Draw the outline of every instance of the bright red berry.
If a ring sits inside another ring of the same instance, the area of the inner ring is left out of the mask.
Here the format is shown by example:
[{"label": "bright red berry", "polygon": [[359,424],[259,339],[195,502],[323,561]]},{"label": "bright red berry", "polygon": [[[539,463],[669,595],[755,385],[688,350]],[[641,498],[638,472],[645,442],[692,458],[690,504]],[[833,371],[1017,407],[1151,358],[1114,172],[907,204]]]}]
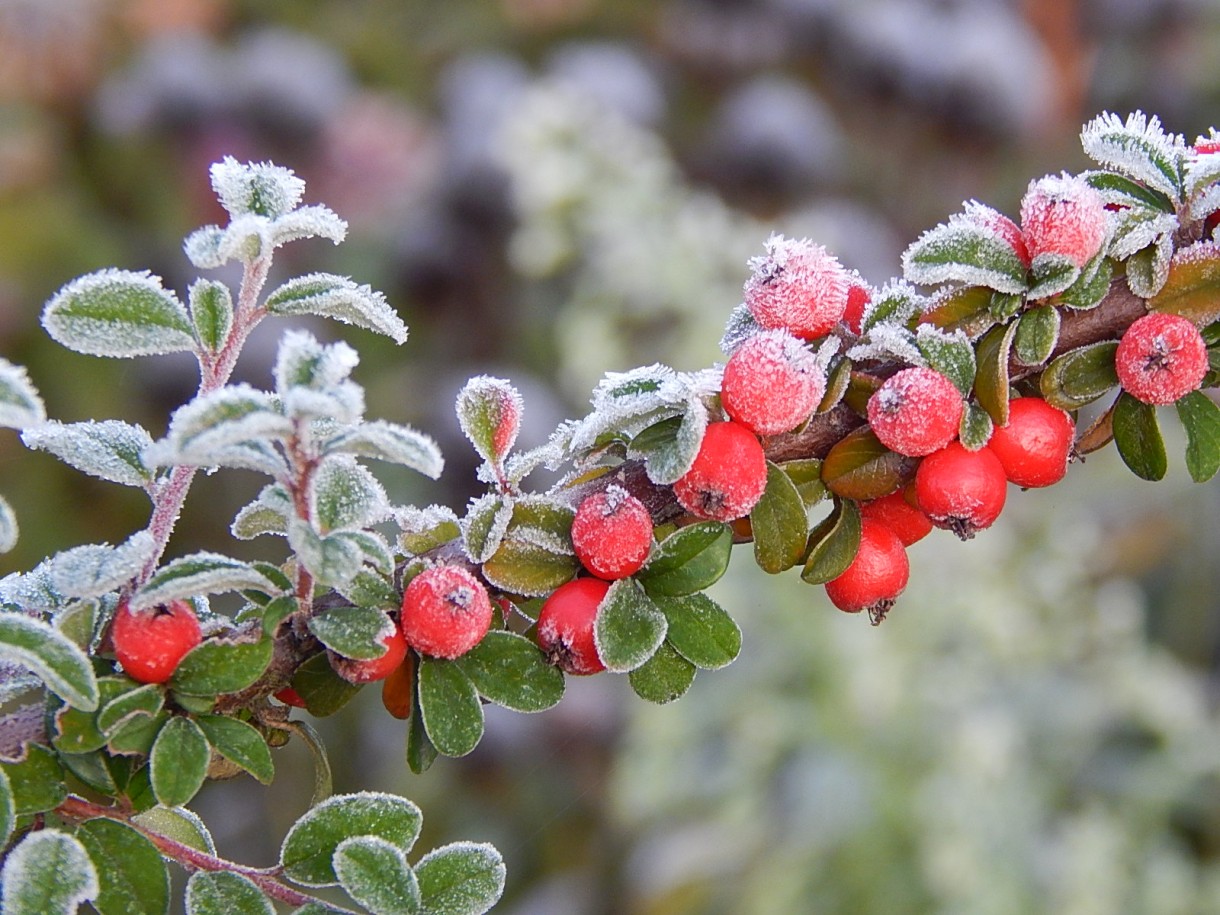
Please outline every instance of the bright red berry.
[{"label": "bright red berry", "polygon": [[1009,481],[1021,487],[1034,488],[1052,485],[1064,477],[1073,448],[1075,433],[1075,423],[1069,414],[1036,397],[1024,397],[1010,401],[1008,424],[995,429],[987,446],[999,460]]},{"label": "bright red berry", "polygon": [[549,662],[570,674],[589,675],[603,671],[605,667],[597,652],[594,633],[597,611],[610,586],[609,582],[596,578],[587,577],[573,580],[562,585],[551,594],[542,605],[537,622],[536,637]]},{"label": "bright red berry", "polygon": [[866,518],[862,521],[860,545],[856,556],[842,574],[825,585],[826,592],[833,604],[841,610],[852,613],[868,610],[874,626],[882,621],[907,583],[909,576],[909,563],[905,549],[898,535],[886,525],[876,520]]},{"label": "bright red berry", "polygon": [[854,282],[849,288],[848,296],[842,321],[851,332],[857,335],[861,333],[864,314],[872,299],[872,295],[869,287],[861,282]]},{"label": "bright red berry", "polygon": [[141,683],[164,683],[173,675],[183,657],[202,641],[201,630],[192,605],[184,600],[175,600],[165,605],[138,611],[132,610],[126,602],[120,604],[113,621],[111,635],[117,660],[127,675]]},{"label": "bright red berry", "polygon": [[1032,259],[1044,254],[1062,255],[1081,268],[1097,255],[1106,239],[1107,231],[1106,205],[1100,194],[1081,178],[1065,175],[1044,177],[1031,182],[1021,204],[1021,223],[1028,254]]},{"label": "bright red berry", "polygon": [[759,441],[751,431],[739,423],[727,421],[714,423],[708,426],[694,462],[688,472],[673,485],[673,492],[679,503],[689,512],[701,518],[722,521],[728,521],[748,515],[765,491],[767,471],[765,454]]},{"label": "bright red berry", "polygon": [[288,686],[274,693],[274,698],[286,705],[303,709],[307,707],[307,704],[302,696],[292,687]]},{"label": "bright red berry", "polygon": [[653,526],[651,516],[643,503],[620,486],[612,485],[605,490],[586,497],[577,509],[571,533],[576,555],[586,569],[600,578],[611,580],[630,576],[640,569],[648,559],[653,541]]},{"label": "bright red berry", "polygon": [[851,276],[841,264],[821,246],[806,240],[795,240],[776,235],[767,240],[765,255],[750,259],[752,274],[744,288],[745,303],[756,321],[765,328],[782,328],[803,339],[812,340],[824,336],[842,319],[847,303]]},{"label": "bright red berry", "polygon": [[797,338],[783,330],[771,330],[754,335],[739,346],[731,355],[724,369],[721,393],[722,405],[730,417],[760,435],[773,435],[791,430],[809,418],[825,393],[826,377],[813,354]]},{"label": "bright red berry", "polygon": [[900,454],[915,457],[929,454],[942,448],[957,437],[964,409],[964,401],[960,392],[947,377],[933,369],[922,367],[911,367],[900,371],[886,380],[869,400],[867,409],[868,419],[873,431],[884,446]]},{"label": "bright red berry", "polygon": [[1136,320],[1123,335],[1117,350],[1115,367],[1122,388],[1138,400],[1148,404],[1168,405],[1198,388],[1208,370],[1208,356],[1204,339],[1196,326],[1186,318],[1173,314],[1150,313]]},{"label": "bright red berry", "polygon": [[466,569],[452,565],[442,565],[429,568],[415,576],[406,587],[402,602],[401,628],[408,644],[422,654],[449,659],[459,657],[479,643],[490,628],[493,612],[489,595],[481,582]]},{"label": "bright red berry", "polygon": [[386,650],[380,657],[372,659],[358,659],[346,658],[331,654],[330,659],[332,668],[344,679],[354,684],[364,684],[385,679],[402,664],[407,652],[407,640],[398,626],[381,641]]},{"label": "bright red berry", "polygon": [[1007,478],[999,458],[987,447],[971,452],[956,441],[922,459],[917,471],[915,483],[919,505],[936,526],[952,531],[963,540],[970,539],[978,531],[989,527],[1001,513],[1006,499]]},{"label": "bright red berry", "polygon": [[861,514],[863,518],[877,521],[888,527],[897,534],[904,546],[909,546],[927,536],[933,528],[932,522],[913,499],[913,487],[907,487],[861,505]]}]

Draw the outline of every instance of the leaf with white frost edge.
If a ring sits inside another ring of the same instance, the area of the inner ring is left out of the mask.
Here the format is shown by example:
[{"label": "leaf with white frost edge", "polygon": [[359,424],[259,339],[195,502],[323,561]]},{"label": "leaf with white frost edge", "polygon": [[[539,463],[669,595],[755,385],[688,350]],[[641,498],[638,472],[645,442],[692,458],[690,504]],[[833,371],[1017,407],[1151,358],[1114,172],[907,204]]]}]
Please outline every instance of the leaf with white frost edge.
[{"label": "leaf with white frost edge", "polygon": [[68,348],[84,354],[120,358],[169,353],[195,349],[194,330],[186,310],[173,293],[163,288],[160,278],[147,273],[108,269],[83,276],[62,287],[48,302],[42,313],[42,324],[52,338]]},{"label": "leaf with white frost edge", "polygon": [[288,532],[289,545],[301,563],[314,577],[319,585],[342,588],[351,582],[360,570],[364,560],[363,545],[344,536],[342,531],[322,538],[305,519],[294,517],[289,519]]},{"label": "leaf with white frost edge", "polygon": [[320,448],[325,453],[347,453],[362,457],[390,462],[411,468],[433,479],[439,478],[443,469],[444,462],[438,446],[432,438],[407,426],[381,421],[370,421],[342,431],[325,441]]},{"label": "leaf with white frost edge", "polygon": [[13,549],[17,542],[19,531],[16,515],[9,503],[4,498],[0,496],[0,553],[8,552]]},{"label": "leaf with white frost edge", "polygon": [[291,497],[284,486],[278,483],[272,483],[262,489],[256,499],[241,508],[230,526],[230,531],[235,538],[249,540],[263,534],[286,536],[287,520],[294,512]]},{"label": "leaf with white frost edge", "polygon": [[407,340],[407,327],[382,294],[365,285],[358,284],[348,278],[326,273],[314,273],[289,280],[268,295],[263,303],[269,313],[280,315],[314,315],[331,318],[387,336],[400,344]]},{"label": "leaf with white frost edge", "polygon": [[289,437],[293,431],[291,421],[281,413],[275,397],[244,383],[225,387],[198,397],[174,412],[166,438],[146,450],[145,461],[157,465],[169,465],[179,463],[210,465],[208,458],[211,450],[249,440],[277,440]]},{"label": "leaf with white frost edge", "polygon": [[146,531],[139,531],[117,548],[106,544],[89,544],[71,548],[52,557],[50,574],[55,588],[65,596],[80,598],[98,597],[116,589],[135,579],[152,556],[155,546],[152,536]]},{"label": "leaf with white frost edge", "polygon": [[300,203],[306,183],[289,169],[269,163],[240,163],[231,156],[227,156],[210,166],[209,172],[212,187],[224,209],[235,219],[243,215],[252,214],[274,219],[291,211]]},{"label": "leaf with white frost edge", "polygon": [[174,560],[158,569],[131,599],[133,609],[162,605],[172,600],[207,594],[252,589],[274,594],[275,585],[251,564],[213,552],[199,552]]},{"label": "leaf with white frost edge", "polygon": [[96,897],[99,891],[97,872],[84,847],[75,837],[55,829],[46,829],[28,834],[7,856],[0,877],[2,892],[0,910],[9,915],[72,915],[81,904]]},{"label": "leaf with white frost edge", "polygon": [[359,363],[359,356],[355,349],[342,341],[324,345],[310,333],[302,330],[288,330],[280,340],[273,375],[277,392],[283,399],[292,388],[301,387],[322,391],[346,381]]},{"label": "leaf with white frost edge", "polygon": [[421,897],[417,880],[402,851],[392,843],[375,836],[354,836],[339,843],[333,856],[333,866],[343,888],[358,903],[377,915],[418,915],[421,911]]},{"label": "leaf with white frost edge", "polygon": [[199,279],[188,289],[188,305],[194,327],[200,343],[209,351],[218,352],[225,343],[233,326],[234,312],[231,291],[222,283],[206,279]]},{"label": "leaf with white frost edge", "polygon": [[224,237],[224,232],[218,225],[206,225],[194,231],[184,239],[183,249],[185,254],[194,266],[200,269],[215,269],[221,267],[226,261],[220,253],[220,247]]},{"label": "leaf with white frost edge", "polygon": [[273,221],[270,232],[270,241],[275,248],[296,240],[317,237],[325,238],[338,245],[346,238],[348,223],[324,205],[308,205],[296,209],[279,217]]},{"label": "leaf with white frost edge", "polygon": [[1163,193],[1172,200],[1180,200],[1187,149],[1184,139],[1181,135],[1165,134],[1157,116],[1148,117],[1140,111],[1132,112],[1124,122],[1115,114],[1108,112],[1101,114],[1082,128],[1081,139],[1084,152],[1097,162],[1138,180]]},{"label": "leaf with white frost edge", "polygon": [[49,624],[21,613],[0,612],[0,657],[30,670],[53,692],[74,708],[92,712],[97,708],[99,700],[97,681],[88,658],[78,646]]},{"label": "leaf with white frost edge", "polygon": [[346,454],[327,457],[319,464],[312,479],[310,488],[311,514],[320,532],[325,533],[342,529],[361,529],[386,520],[390,512],[388,499],[383,487],[373,474]]},{"label": "leaf with white frost edge", "polygon": [[506,870],[503,858],[495,847],[487,843],[457,842],[429,851],[414,867],[424,904],[424,911],[433,915],[481,915],[491,909],[501,897],[505,884]]},{"label": "leaf with white frost edge", "polygon": [[20,429],[40,423],[45,420],[45,408],[40,396],[29,379],[25,368],[0,357],[0,426]]},{"label": "leaf with white frost edge", "polygon": [[23,443],[29,448],[48,452],[79,471],[116,484],[144,488],[153,478],[153,472],[143,462],[143,452],[154,443],[151,437],[142,427],[117,420],[106,420],[66,424],[54,420],[25,430],[21,436]]},{"label": "leaf with white frost edge", "polygon": [[196,871],[188,880],[185,891],[186,915],[275,915],[275,907],[252,880],[240,874],[230,871]]}]

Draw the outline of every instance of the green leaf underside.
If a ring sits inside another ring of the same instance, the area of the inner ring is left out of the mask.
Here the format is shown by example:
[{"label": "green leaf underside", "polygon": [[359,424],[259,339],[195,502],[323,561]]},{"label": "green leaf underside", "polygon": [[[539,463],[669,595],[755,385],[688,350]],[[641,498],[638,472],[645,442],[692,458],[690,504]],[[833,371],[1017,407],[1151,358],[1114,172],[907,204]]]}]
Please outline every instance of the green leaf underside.
[{"label": "green leaf underside", "polygon": [[667,642],[692,664],[704,669],[719,669],[731,663],[739,654],[742,641],[741,630],[731,616],[711,598],[702,593],[676,597],[658,597],[654,601],[668,621]]},{"label": "green leaf underside", "polygon": [[646,662],[629,673],[629,681],[635,693],[642,698],[656,704],[665,704],[679,698],[687,692],[694,681],[697,667],[665,641]]},{"label": "green leaf underside", "polygon": [[1138,477],[1150,481],[1157,481],[1163,478],[1167,470],[1167,456],[1154,406],[1140,402],[1125,392],[1120,395],[1113,414],[1113,429],[1115,444],[1123,461]]},{"label": "green leaf underside", "polygon": [[182,806],[189,802],[202,786],[206,776],[210,753],[208,741],[199,726],[189,718],[175,716],[167,722],[158,734],[150,755],[150,772],[153,791],[159,803],[167,807]]},{"label": "green leaf underside", "polygon": [[184,808],[172,808],[156,806],[132,816],[133,822],[196,850],[214,854],[215,846],[209,831],[197,815]]},{"label": "green leaf underside", "polygon": [[499,899],[503,891],[506,873],[503,858],[492,845],[462,842],[437,848],[425,855],[414,867],[424,905],[424,911],[432,915],[481,915],[491,909]]},{"label": "green leaf underside", "polygon": [[457,664],[468,677],[482,696],[495,703],[519,712],[538,712],[554,706],[563,696],[566,681],[561,671],[547,663],[543,652],[528,638],[506,631],[491,631],[472,649],[458,659]]},{"label": "green leaf underside", "polygon": [[869,427],[862,427],[848,434],[833,446],[822,463],[822,479],[828,489],[841,498],[856,500],[870,500],[887,494],[897,488],[910,474],[914,465],[913,460],[890,450],[883,445]]},{"label": "green leaf underside", "polygon": [[344,277],[319,273],[298,277],[288,281],[269,294],[263,304],[271,314],[286,315],[314,315],[331,318],[387,336],[400,344],[407,340],[407,327],[380,293]]},{"label": "green leaf underside", "polygon": [[341,885],[352,898],[370,911],[383,915],[414,915],[421,911],[421,893],[414,873],[407,863],[403,852],[395,845],[375,836],[356,836],[343,840],[337,847],[333,859],[333,865]]},{"label": "green leaf underside", "polygon": [[7,855],[4,867],[0,874],[3,886],[0,908],[7,915],[72,915],[82,903],[97,896],[99,888],[97,873],[84,846],[75,837],[54,829],[45,829],[30,834]]},{"label": "green leaf underside", "polygon": [[274,915],[275,909],[271,902],[253,881],[240,874],[227,871],[210,872],[200,871],[193,874],[187,883],[185,895],[188,915]]},{"label": "green leaf underside", "polygon": [[728,525],[719,522],[705,521],[683,527],[666,538],[656,547],[650,560],[637,576],[650,597],[665,596],[679,596],[704,590],[720,579],[727,567],[732,549],[732,533]]},{"label": "green leaf underside", "polygon": [[316,717],[326,717],[340,710],[359,692],[361,688],[337,676],[324,653],[319,653],[298,666],[293,676],[291,684],[305,702],[308,713]]},{"label": "green leaf underside", "polygon": [[524,541],[509,538],[502,543],[495,553],[482,567],[483,575],[493,586],[509,593],[530,597],[542,596],[551,593],[560,585],[574,577],[580,565],[574,556],[556,553],[542,546]]},{"label": "green leaf underside", "polygon": [[424,726],[420,703],[418,676],[416,676],[412,696],[412,707],[407,729],[406,741],[406,755],[408,766],[413,773],[420,774],[426,771],[439,755],[437,749],[430,739]]},{"label": "green leaf underside", "polygon": [[958,281],[973,285],[983,284],[1004,292],[1017,293],[1024,291],[1026,269],[1011,245],[980,228],[965,222],[954,222],[933,229],[909,248],[903,260],[908,278],[923,285],[933,285],[949,281]]},{"label": "green leaf underside", "polygon": [[792,481],[796,487],[806,507],[811,507],[826,498],[828,492],[821,478],[821,471],[822,461],[818,459],[800,459],[786,462],[779,465]]},{"label": "green leaf underside", "polygon": [[1186,463],[1192,479],[1200,483],[1209,481],[1220,469],[1220,406],[1200,391],[1193,391],[1177,401],[1175,407],[1187,434]]},{"label": "green leaf underside", "polygon": [[165,862],[157,848],[136,829],[115,820],[100,818],[84,822],[75,834],[86,849],[99,874],[100,891],[93,905],[104,915],[153,915],[167,911],[169,903],[169,875]]},{"label": "green leaf underside", "polygon": [[471,680],[456,663],[442,659],[424,657],[417,668],[420,710],[423,724],[432,743],[441,754],[453,757],[464,756],[473,750],[481,738],[484,726],[484,714],[477,690]]},{"label": "green leaf underside", "polygon": [[270,784],[274,776],[274,764],[266,741],[256,728],[245,722],[228,716],[204,715],[197,718],[196,722],[213,748],[228,761],[240,767],[263,784]]},{"label": "green leaf underside", "polygon": [[233,320],[233,305],[230,291],[223,283],[201,279],[192,285],[189,296],[190,311],[193,324],[200,343],[208,350],[216,352],[223,346],[232,326]]},{"label": "green leaf underside", "polygon": [[830,514],[811,531],[805,564],[800,578],[810,584],[823,584],[841,575],[855,557],[859,547],[861,532],[861,519],[858,506],[854,501],[845,500],[838,502]]},{"label": "green leaf underside", "polygon": [[636,581],[628,578],[614,582],[599,606],[595,621],[594,636],[597,653],[608,670],[621,673],[631,671],[645,663],[664,641],[668,621]]},{"label": "green leaf underside", "polygon": [[0,657],[17,663],[31,670],[46,684],[47,688],[72,706],[87,711],[96,710],[99,698],[97,681],[88,658],[81,649],[64,635],[45,622],[17,612],[0,612]]},{"label": "green leaf underside", "polygon": [[800,491],[785,470],[768,462],[766,487],[762,497],[750,514],[756,564],[766,572],[776,574],[790,568],[800,561],[804,548],[808,530],[806,507]]},{"label": "green leaf underside", "polygon": [[254,683],[264,672],[270,663],[274,647],[273,639],[262,637],[256,642],[237,642],[211,638],[201,643],[183,658],[170,681],[170,685],[176,692],[193,696],[210,696],[238,692]]},{"label": "green leaf underside", "polygon": [[1022,364],[1033,366],[1040,365],[1050,357],[1058,340],[1060,325],[1060,313],[1055,307],[1047,305],[1031,309],[1022,315],[1018,322],[1013,342],[1014,349]]},{"label": "green leaf underside", "polygon": [[1067,352],[1054,359],[1043,373],[1040,382],[1040,389],[1043,396],[1051,405],[1070,411],[1091,403],[1119,384],[1115,368],[1115,355],[1118,345],[1117,341],[1103,341]]}]

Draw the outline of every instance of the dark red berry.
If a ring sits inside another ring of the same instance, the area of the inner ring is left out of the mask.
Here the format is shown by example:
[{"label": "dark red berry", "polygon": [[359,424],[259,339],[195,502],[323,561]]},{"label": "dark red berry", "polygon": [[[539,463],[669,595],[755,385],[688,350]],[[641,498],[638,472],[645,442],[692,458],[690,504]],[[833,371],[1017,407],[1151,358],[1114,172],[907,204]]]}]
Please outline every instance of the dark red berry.
[{"label": "dark red berry", "polygon": [[909,576],[909,563],[905,549],[898,535],[886,525],[876,520],[866,518],[862,520],[860,547],[855,557],[842,574],[825,585],[826,592],[833,604],[841,610],[852,613],[868,610],[874,626],[882,621],[907,583]]},{"label": "dark red berry", "polygon": [[597,651],[595,639],[595,623],[598,609],[610,587],[609,582],[596,578],[579,578],[562,585],[551,594],[542,605],[537,621],[536,638],[549,662],[570,674],[589,675],[603,671],[605,667]]},{"label": "dark red berry", "polygon": [[127,675],[141,683],[164,683],[173,675],[183,657],[203,640],[200,627],[192,605],[185,600],[175,600],[165,605],[134,612],[126,602],[120,604],[113,621],[111,635],[117,660]]},{"label": "dark red berry", "polygon": [[732,421],[709,424],[691,469],[673,485],[673,492],[678,501],[687,511],[701,518],[722,521],[730,521],[748,515],[765,491],[767,471],[765,454],[756,436],[744,426]]},{"label": "dark red berry", "polygon": [[571,532],[573,544],[578,558],[586,569],[600,578],[612,580],[630,576],[640,569],[648,559],[653,541],[653,526],[651,516],[643,503],[620,486],[612,484],[603,491],[584,498],[577,510]]},{"label": "dark red berry", "polygon": [[953,531],[962,540],[970,539],[978,531],[989,527],[1001,513],[1006,499],[1007,479],[999,459],[987,447],[970,452],[958,441],[922,459],[917,471],[915,483],[919,506],[936,526]]},{"label": "dark red berry", "polygon": [[1120,341],[1116,354],[1115,368],[1122,388],[1138,400],[1155,405],[1170,404],[1198,388],[1208,370],[1208,357],[1205,342],[1197,327],[1185,317],[1161,313],[1150,313],[1136,320],[1127,330]]},{"label": "dark red berry", "polygon": [[1010,401],[1008,424],[995,429],[987,446],[1000,461],[1008,480],[1021,487],[1034,488],[1049,486],[1061,480],[1065,475],[1074,444],[1075,425],[1070,415],[1037,397],[1026,397]]},{"label": "dark red berry", "polygon": [[407,643],[421,654],[450,659],[459,657],[480,642],[490,627],[493,611],[489,595],[481,582],[469,571],[455,565],[443,565],[430,568],[416,575],[405,589],[402,606],[401,627]]}]

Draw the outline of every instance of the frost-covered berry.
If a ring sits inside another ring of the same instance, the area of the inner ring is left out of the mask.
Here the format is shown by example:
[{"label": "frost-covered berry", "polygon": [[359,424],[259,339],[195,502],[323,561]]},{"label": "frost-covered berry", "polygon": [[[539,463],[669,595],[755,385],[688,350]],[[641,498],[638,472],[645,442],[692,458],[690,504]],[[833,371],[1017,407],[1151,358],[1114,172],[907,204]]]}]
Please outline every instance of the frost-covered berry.
[{"label": "frost-covered berry", "polygon": [[673,486],[674,495],[683,508],[702,519],[729,521],[748,515],[765,491],[767,471],[765,454],[756,436],[743,425],[732,421],[709,424],[692,467]]},{"label": "frost-covered berry", "polygon": [[721,392],[722,405],[730,417],[760,435],[771,435],[789,431],[805,421],[819,404],[825,391],[826,378],[814,355],[797,338],[783,330],[771,330],[757,334],[744,342],[733,353],[725,366]]},{"label": "frost-covered berry", "polygon": [[138,611],[132,610],[126,602],[121,603],[114,617],[111,634],[116,657],[125,674],[142,683],[164,683],[173,675],[183,657],[202,641],[201,629],[191,603],[181,600],[174,600],[165,605]]},{"label": "frost-covered berry", "polygon": [[1066,473],[1074,442],[1075,424],[1069,414],[1036,397],[1024,397],[1010,401],[1008,423],[995,429],[987,446],[999,460],[1009,481],[1021,487],[1034,488],[1049,486],[1061,480]]},{"label": "frost-covered berry", "polygon": [[404,591],[401,619],[401,628],[408,645],[422,654],[451,659],[458,657],[478,644],[489,629],[494,614],[487,590],[474,575],[459,566],[443,565],[427,569],[414,577]]},{"label": "frost-covered berry", "polygon": [[1082,267],[1095,257],[1101,249],[1107,234],[1107,217],[1105,203],[1099,193],[1078,176],[1045,176],[1030,183],[1021,205],[1021,223],[1026,246],[1031,259],[1047,253],[1064,256],[1078,267]]},{"label": "frost-covered berry", "polygon": [[978,531],[989,527],[1000,514],[1005,503],[1008,480],[999,459],[987,446],[972,452],[956,441],[923,459],[917,469],[915,483],[919,506],[937,527],[950,530],[963,540],[970,539]]},{"label": "frost-covered berry", "polygon": [[407,652],[407,640],[400,628],[396,628],[381,641],[386,650],[380,657],[372,659],[357,659],[345,658],[332,654],[330,658],[331,666],[339,676],[353,684],[363,684],[383,680],[402,664]]},{"label": "frost-covered berry", "polygon": [[933,528],[932,522],[920,508],[915,500],[913,486],[909,486],[883,497],[863,503],[861,507],[862,518],[878,521],[888,527],[897,534],[904,546],[909,546],[927,536]]},{"label": "frost-covered berry", "polygon": [[594,629],[598,607],[608,591],[611,584],[598,578],[579,578],[563,584],[551,594],[542,605],[537,621],[536,638],[549,662],[570,674],[589,675],[604,671],[605,667],[596,649]]},{"label": "frost-covered berry", "polygon": [[577,557],[586,569],[599,578],[612,580],[630,576],[640,569],[648,559],[653,541],[653,526],[651,516],[643,503],[620,486],[612,485],[605,490],[586,497],[577,509],[571,532],[573,544]]},{"label": "frost-covered berry", "polygon": [[752,274],[744,286],[745,304],[757,322],[764,328],[782,328],[803,339],[812,340],[824,336],[843,318],[852,278],[846,269],[821,246],[806,240],[795,240],[774,234],[766,243],[766,254],[750,259]]},{"label": "frost-covered berry", "polygon": [[891,450],[907,456],[918,457],[937,451],[957,437],[964,409],[963,396],[949,379],[941,373],[927,367],[911,367],[900,371],[886,380],[869,400],[867,408],[868,419],[873,431],[882,444]]},{"label": "frost-covered berry", "polygon": [[1136,320],[1125,332],[1117,348],[1115,367],[1122,389],[1144,403],[1158,405],[1170,404],[1199,387],[1208,369],[1208,358],[1205,342],[1197,327],[1186,318],[1172,314],[1150,313]]},{"label": "frost-covered berry", "polygon": [[878,521],[866,518],[862,522],[859,550],[850,564],[842,574],[825,585],[826,592],[832,603],[841,610],[852,613],[868,610],[873,623],[880,623],[906,585],[909,577],[909,563],[905,549],[899,536],[887,526]]}]

